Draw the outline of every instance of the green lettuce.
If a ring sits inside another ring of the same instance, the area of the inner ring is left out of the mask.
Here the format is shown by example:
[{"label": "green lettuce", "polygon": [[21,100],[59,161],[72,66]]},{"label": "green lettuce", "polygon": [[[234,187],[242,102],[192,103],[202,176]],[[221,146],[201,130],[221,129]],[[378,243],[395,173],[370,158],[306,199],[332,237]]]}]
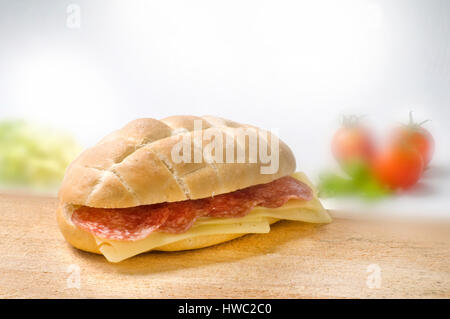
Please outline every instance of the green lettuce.
[{"label": "green lettuce", "polygon": [[22,120],[4,120],[0,122],[0,183],[4,186],[22,186],[34,188],[52,188],[57,187],[62,180],[66,168],[73,159],[78,155],[81,150],[80,146],[73,137],[66,133],[58,130],[33,124]]}]

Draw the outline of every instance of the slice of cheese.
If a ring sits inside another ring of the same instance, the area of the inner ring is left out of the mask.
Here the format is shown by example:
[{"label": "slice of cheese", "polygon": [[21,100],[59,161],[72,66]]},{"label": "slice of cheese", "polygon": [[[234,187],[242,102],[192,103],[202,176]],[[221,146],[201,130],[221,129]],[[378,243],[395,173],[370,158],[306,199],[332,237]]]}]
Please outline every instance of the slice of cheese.
[{"label": "slice of cheese", "polygon": [[[276,219],[282,219],[307,222],[312,223],[327,223],[332,220],[317,198],[315,191],[314,197],[311,201],[295,200],[291,200],[280,208],[272,208],[256,207],[247,216],[236,218],[209,218],[207,217],[199,218],[189,230],[184,233],[178,234],[174,234],[159,232],[154,232],[144,239],[130,242],[101,239],[97,237],[95,237],[99,249],[109,262],[118,262],[144,252],[172,243],[182,240],[199,236],[221,234],[269,233],[270,229],[270,222]],[[296,173],[292,176],[307,184],[312,188],[312,185],[303,173]]]}]

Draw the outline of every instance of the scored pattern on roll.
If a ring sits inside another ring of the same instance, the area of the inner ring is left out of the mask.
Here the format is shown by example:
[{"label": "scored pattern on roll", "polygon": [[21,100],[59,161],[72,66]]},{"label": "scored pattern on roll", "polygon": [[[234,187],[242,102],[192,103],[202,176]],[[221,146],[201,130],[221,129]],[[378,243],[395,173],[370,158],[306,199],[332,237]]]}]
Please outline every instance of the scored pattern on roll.
[{"label": "scored pattern on roll", "polygon": [[[229,192],[256,184],[269,182],[277,178],[293,173],[295,169],[295,159],[289,147],[281,141],[279,145],[279,170],[273,174],[260,174],[260,168],[262,164],[259,160],[255,163],[220,163],[209,157],[200,162],[178,163],[171,158],[171,149],[185,137],[195,140],[194,121],[199,119],[202,124],[201,134],[219,132],[224,136],[230,136],[237,145],[237,129],[254,128],[261,132],[267,132],[250,125],[245,125],[213,116],[173,116],[160,120],[147,118],[134,120],[121,129],[111,133],[94,146],[84,151],[68,168],[59,193],[60,200],[65,203],[95,207],[117,208],[202,198]],[[190,150],[195,153],[196,144],[192,143]],[[200,147],[206,142],[202,139]],[[268,131],[269,137],[274,137]],[[250,151],[245,148],[245,153]]]}]

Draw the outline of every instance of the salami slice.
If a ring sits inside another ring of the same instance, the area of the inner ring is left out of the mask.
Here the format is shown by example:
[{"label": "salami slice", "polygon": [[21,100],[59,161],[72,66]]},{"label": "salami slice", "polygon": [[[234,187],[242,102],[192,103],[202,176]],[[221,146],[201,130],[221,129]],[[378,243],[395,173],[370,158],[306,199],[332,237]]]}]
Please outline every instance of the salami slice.
[{"label": "salami slice", "polygon": [[282,206],[290,199],[295,199],[312,200],[312,190],[305,184],[292,177],[288,176],[276,180],[270,183],[257,185],[243,190],[245,191],[258,202],[258,206],[270,208],[274,208]]},{"label": "salami slice", "polygon": [[182,233],[188,230],[192,226],[199,215],[196,204],[189,201],[184,201],[182,202],[175,202],[169,205],[168,204],[170,213],[167,219],[158,229],[160,231],[172,233]]},{"label": "salami slice", "polygon": [[149,206],[140,206],[123,209],[110,209],[94,208],[83,206],[77,209],[72,215],[72,222],[76,225],[102,238],[114,240],[138,240],[146,237],[165,223],[169,216],[170,210],[164,205],[157,204],[149,209]]},{"label": "salami slice", "polygon": [[287,176],[268,183],[253,186],[233,192],[202,199],[140,206],[128,208],[112,209],[93,208],[84,206],[75,210],[72,216],[72,220],[75,225],[92,233],[101,238],[119,240],[127,240],[131,241],[144,238],[154,231],[174,233],[183,233],[192,227],[198,217],[226,217],[230,218],[242,217],[246,215],[256,206],[271,208],[282,207],[289,199],[297,199],[308,200],[312,199],[312,191],[307,185],[294,178]]}]

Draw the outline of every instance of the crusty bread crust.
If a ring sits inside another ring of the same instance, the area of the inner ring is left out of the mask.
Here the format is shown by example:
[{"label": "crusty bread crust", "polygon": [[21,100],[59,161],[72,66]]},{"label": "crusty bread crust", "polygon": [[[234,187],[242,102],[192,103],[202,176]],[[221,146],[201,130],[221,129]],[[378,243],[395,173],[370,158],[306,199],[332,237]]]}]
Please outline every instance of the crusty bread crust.
[{"label": "crusty bread crust", "polygon": [[[186,136],[191,137],[191,141],[195,140],[194,120],[202,120],[203,134],[223,133],[237,143],[238,128],[254,127],[211,116],[198,117],[190,116],[173,116],[160,120],[145,118],[136,120],[129,123],[123,128],[108,135],[97,144],[86,150],[68,167],[59,192],[59,198],[61,203],[102,208],[122,208],[166,202],[203,198],[230,192],[258,184],[267,183],[294,172],[296,164],[294,156],[288,146],[279,140],[279,170],[273,174],[262,174],[260,168],[269,165],[261,162],[258,155],[257,163],[220,163],[203,160],[199,163],[175,163],[172,159],[171,152],[174,146]],[[225,158],[227,144],[223,142],[223,153]],[[265,137],[266,131],[258,129],[261,134]],[[248,155],[248,142],[245,142],[247,157]],[[268,147],[269,153],[273,151],[269,142]],[[237,152],[236,147],[233,154],[236,160]],[[193,154],[195,146],[192,142],[191,149]],[[202,141],[204,147],[209,141]],[[269,132],[269,141],[272,137]]]},{"label": "crusty bread crust", "polygon": [[[82,229],[77,227],[68,219],[70,207],[61,205],[59,205],[57,212],[57,219],[60,230],[67,241],[73,246],[79,249],[97,254],[101,254],[94,238],[92,234]],[[216,235],[207,235],[199,236],[182,240],[158,247],[152,250],[165,251],[176,251],[189,250],[207,247],[218,244],[246,235],[247,234],[218,234]],[[275,223],[278,219],[273,219],[270,224]]]}]

